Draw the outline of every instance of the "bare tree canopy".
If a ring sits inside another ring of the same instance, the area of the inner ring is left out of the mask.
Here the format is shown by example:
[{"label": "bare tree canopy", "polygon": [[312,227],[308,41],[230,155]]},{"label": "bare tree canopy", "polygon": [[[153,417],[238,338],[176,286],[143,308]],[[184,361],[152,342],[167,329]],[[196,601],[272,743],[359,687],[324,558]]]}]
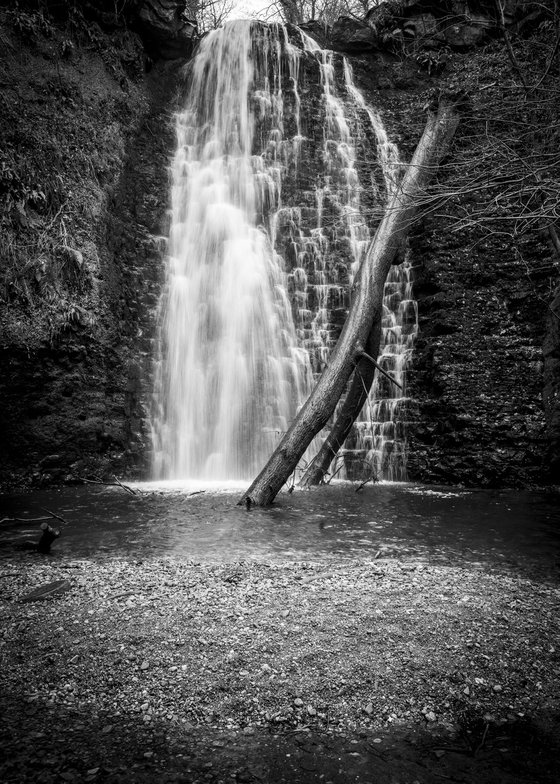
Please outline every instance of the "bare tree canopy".
[{"label": "bare tree canopy", "polygon": [[263,7],[263,12],[255,14],[270,18],[277,15],[285,23],[301,24],[311,20],[319,21],[328,26],[332,25],[340,16],[349,16],[359,19],[364,19],[366,13],[370,7],[377,4],[377,0],[274,0],[269,5]]},{"label": "bare tree canopy", "polygon": [[204,33],[221,26],[228,18],[232,13],[236,5],[236,0],[198,0],[197,5],[196,16],[199,32]]}]

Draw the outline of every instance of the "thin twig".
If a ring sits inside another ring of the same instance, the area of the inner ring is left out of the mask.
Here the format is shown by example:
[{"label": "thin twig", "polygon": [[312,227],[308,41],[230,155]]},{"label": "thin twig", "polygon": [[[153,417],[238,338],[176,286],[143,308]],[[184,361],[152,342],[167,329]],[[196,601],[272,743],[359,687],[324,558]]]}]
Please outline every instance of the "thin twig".
[{"label": "thin twig", "polygon": [[120,480],[115,476],[114,478],[117,485],[119,486],[126,491],[133,495],[137,495],[136,491],[120,482]]},{"label": "thin twig", "polygon": [[355,490],[356,493],[362,490],[363,488],[368,482],[373,481],[373,476],[371,476],[362,481]]},{"label": "thin twig", "polygon": [[55,518],[67,525],[68,521],[63,517],[59,515],[44,507],[40,507],[54,518]]},{"label": "thin twig", "polygon": [[[327,485],[331,484],[330,483],[343,468],[345,463],[341,463],[341,464],[329,477],[327,481],[326,482],[323,477],[323,483],[323,484]],[[335,457],[336,455],[338,453],[335,453]]]},{"label": "thin twig", "polygon": [[305,726],[297,727],[295,728],[284,733],[283,732],[284,735],[297,734],[297,733],[309,731],[312,728],[308,725],[303,725]]},{"label": "thin twig", "polygon": [[85,483],[89,484],[93,484],[105,486],[109,486],[120,487],[129,493],[133,495],[137,495],[137,492],[131,488],[123,484],[115,477],[116,482],[106,482],[99,479],[90,479],[80,476],[75,477]]},{"label": "thin twig", "polygon": [[489,723],[486,723],[483,735],[480,743],[477,747],[474,752],[474,756],[476,756],[479,751],[483,748],[488,731],[489,727]]},{"label": "thin twig", "polygon": [[358,351],[359,356],[365,358],[371,362],[385,377],[403,391],[403,386],[398,382],[383,369],[376,360],[363,350]]},{"label": "thin twig", "polygon": [[42,522],[50,519],[49,517],[29,518],[8,517],[0,518],[0,524],[7,522],[19,522],[23,523],[34,522]]}]

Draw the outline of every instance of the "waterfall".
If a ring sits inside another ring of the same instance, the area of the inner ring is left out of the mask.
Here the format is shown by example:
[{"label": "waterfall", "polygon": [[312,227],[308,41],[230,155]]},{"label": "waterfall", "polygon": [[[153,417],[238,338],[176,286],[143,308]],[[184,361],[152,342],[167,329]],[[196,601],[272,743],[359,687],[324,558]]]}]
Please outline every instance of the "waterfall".
[{"label": "waterfall", "polygon": [[[258,470],[308,392],[312,379],[307,355],[297,345],[281,260],[266,229],[267,218],[279,208],[282,170],[289,156],[283,142],[283,99],[278,41],[264,36],[256,47],[249,23],[235,22],[206,36],[192,65],[185,110],[177,116],[177,152],[173,162],[168,281],[163,308],[162,345],[156,391],[157,413],[155,423],[156,473],[167,478],[246,479]],[[261,155],[253,155],[254,136],[266,117],[269,137]],[[278,60],[270,70],[269,58]]]},{"label": "waterfall", "polygon": [[[351,69],[344,59],[322,49],[302,32],[276,24],[236,21],[205,36],[188,70],[184,109],[176,116],[177,150],[172,165],[171,216],[166,287],[161,301],[152,423],[155,473],[159,478],[250,479],[259,471],[310,391],[314,376],[320,373],[339,334],[348,307],[350,282],[371,239],[370,226],[398,175],[398,157],[377,114],[368,107],[353,82]],[[364,423],[361,450],[372,451]],[[387,326],[386,336],[390,341],[399,329]]]}]

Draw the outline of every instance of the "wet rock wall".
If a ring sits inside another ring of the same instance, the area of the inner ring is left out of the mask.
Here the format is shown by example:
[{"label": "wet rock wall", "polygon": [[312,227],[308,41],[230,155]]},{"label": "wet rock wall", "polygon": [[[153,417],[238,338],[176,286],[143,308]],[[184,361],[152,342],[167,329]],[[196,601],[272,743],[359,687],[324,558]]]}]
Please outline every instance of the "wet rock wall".
[{"label": "wet rock wall", "polygon": [[[553,302],[558,279],[555,255],[541,223],[515,237],[501,207],[485,211],[483,220],[465,218],[480,213],[480,204],[494,204],[500,192],[487,157],[487,130],[509,103],[506,90],[511,83],[511,67],[502,42],[495,40],[482,49],[447,53],[448,60],[441,73],[433,73],[419,57],[402,58],[372,55],[355,58],[355,69],[364,90],[378,107],[408,161],[422,132],[425,103],[434,90],[465,88],[471,96],[471,109],[463,119],[433,191],[443,197],[423,209],[409,239],[419,311],[419,332],[406,387],[410,398],[407,415],[408,465],[410,479],[488,487],[527,486],[558,481],[558,316]],[[494,140],[510,141],[511,133],[506,123]]]}]

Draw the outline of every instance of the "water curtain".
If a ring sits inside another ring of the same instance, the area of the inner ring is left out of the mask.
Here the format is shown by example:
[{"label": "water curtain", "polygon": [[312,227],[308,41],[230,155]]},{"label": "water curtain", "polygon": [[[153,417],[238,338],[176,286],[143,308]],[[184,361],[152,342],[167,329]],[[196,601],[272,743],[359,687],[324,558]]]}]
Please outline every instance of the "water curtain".
[{"label": "water curtain", "polygon": [[[353,80],[349,65],[295,28],[237,20],[206,36],[189,68],[185,109],[177,115],[177,149],[172,165],[171,226],[169,238],[167,281],[161,304],[153,418],[154,472],[158,478],[249,479],[260,469],[306,396],[335,342],[346,312],[352,275],[368,245],[375,219],[398,172],[398,158],[377,114],[367,107]],[[365,439],[360,448],[372,451],[363,426]]]}]

